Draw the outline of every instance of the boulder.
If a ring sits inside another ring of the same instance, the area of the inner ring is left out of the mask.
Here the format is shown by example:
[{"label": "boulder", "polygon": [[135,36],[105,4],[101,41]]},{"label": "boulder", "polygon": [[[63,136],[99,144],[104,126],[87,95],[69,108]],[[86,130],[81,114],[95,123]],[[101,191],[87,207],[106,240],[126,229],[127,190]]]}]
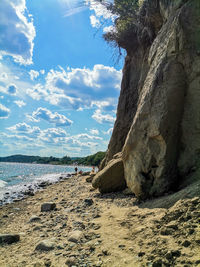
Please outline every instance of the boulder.
[{"label": "boulder", "polygon": [[54,249],[55,248],[55,244],[53,240],[51,239],[47,240],[44,240],[38,243],[36,246],[35,250],[42,251],[49,251]]},{"label": "boulder", "polygon": [[82,231],[76,230],[77,231],[73,231],[69,233],[68,237],[68,241],[75,242],[73,243],[78,243],[81,239],[83,235]]},{"label": "boulder", "polygon": [[41,212],[45,212],[55,210],[56,206],[56,204],[51,202],[47,203],[43,203],[41,206]]},{"label": "boulder", "polygon": [[121,158],[117,158],[119,159],[114,159],[110,161],[104,169],[100,171],[95,175],[93,179],[92,184],[94,188],[98,188],[101,193],[105,193],[123,190],[124,189],[126,188],[126,183],[124,177],[124,170],[123,163]]},{"label": "boulder", "polygon": [[11,244],[19,241],[20,239],[20,235],[18,234],[0,234],[0,244]]},{"label": "boulder", "polygon": [[92,183],[93,178],[95,175],[96,174],[92,174],[85,176],[85,181],[88,183]]}]

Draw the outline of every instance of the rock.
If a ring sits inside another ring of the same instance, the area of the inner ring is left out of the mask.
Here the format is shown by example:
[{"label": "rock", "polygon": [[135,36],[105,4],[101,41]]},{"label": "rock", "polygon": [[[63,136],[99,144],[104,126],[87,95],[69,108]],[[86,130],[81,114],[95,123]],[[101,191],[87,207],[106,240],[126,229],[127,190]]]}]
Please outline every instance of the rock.
[{"label": "rock", "polygon": [[125,195],[130,196],[128,195],[133,195],[133,193],[130,188],[126,188],[125,191],[124,189],[122,193]]},{"label": "rock", "polygon": [[70,257],[66,260],[65,264],[69,267],[75,266],[76,264],[76,258],[74,257]]},{"label": "rock", "polygon": [[76,243],[80,242],[80,241],[83,236],[83,235],[82,231],[76,230],[77,231],[73,231],[68,234],[68,241],[70,241]]},{"label": "rock", "polygon": [[20,239],[20,235],[18,234],[0,234],[0,244],[11,244],[19,241]]},{"label": "rock", "polygon": [[93,205],[94,201],[91,199],[84,199],[84,204],[87,206],[89,206]]},{"label": "rock", "polygon": [[56,204],[54,203],[48,202],[50,203],[43,203],[41,206],[41,212],[51,211],[55,209],[56,208]]},{"label": "rock", "polygon": [[161,259],[157,259],[153,262],[152,267],[162,267],[162,260]]},{"label": "rock", "polygon": [[[116,119],[106,155],[101,165],[101,171],[108,166],[115,154],[121,151],[124,165],[124,174],[127,185],[138,198],[147,198],[162,195],[177,183],[179,177],[182,181],[188,177],[190,180],[198,178],[200,173],[199,156],[200,147],[199,136],[200,122],[199,118],[200,108],[199,102],[200,96],[199,86],[200,78],[199,74],[200,62],[199,39],[195,36],[199,36],[200,20],[199,21],[200,7],[197,1],[169,1],[160,0],[156,1],[143,1],[138,20],[139,28],[135,23],[133,29],[123,33],[123,40],[117,38],[116,43],[125,49],[127,53],[123,70],[123,75]],[[142,18],[147,15],[148,22]],[[97,182],[96,187],[100,187]]]},{"label": "rock", "polygon": [[89,175],[85,177],[85,181],[88,183],[92,183],[93,178],[95,175],[94,173],[93,175]]},{"label": "rock", "polygon": [[36,246],[35,250],[42,251],[50,251],[54,249],[55,248],[55,244],[53,240],[49,239],[50,240],[44,240],[38,243]]},{"label": "rock", "polygon": [[185,247],[189,247],[191,244],[192,243],[188,240],[186,240],[181,244]]},{"label": "rock", "polygon": [[126,187],[126,183],[124,177],[124,169],[122,159],[113,159],[115,160],[111,160],[105,168],[97,173],[94,177],[92,183],[92,184],[94,188],[98,188],[101,193],[105,193],[117,191],[122,190]]},{"label": "rock", "polygon": [[29,221],[30,222],[37,222],[41,221],[41,218],[38,216],[35,215],[31,216],[31,217]]},{"label": "rock", "polygon": [[139,252],[138,255],[138,257],[143,257],[145,254],[145,252]]}]

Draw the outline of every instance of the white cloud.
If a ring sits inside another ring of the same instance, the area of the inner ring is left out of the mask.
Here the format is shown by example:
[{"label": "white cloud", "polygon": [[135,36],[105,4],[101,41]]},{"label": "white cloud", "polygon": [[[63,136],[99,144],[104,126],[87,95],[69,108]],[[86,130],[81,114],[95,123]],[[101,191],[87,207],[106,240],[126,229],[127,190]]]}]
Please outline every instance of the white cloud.
[{"label": "white cloud", "polygon": [[15,62],[26,65],[32,63],[33,47],[34,46],[33,41],[35,37],[35,30],[32,18],[27,18],[25,13],[27,13],[26,4],[25,0],[1,0],[0,3],[1,16],[0,17],[0,26],[1,30],[0,35],[0,52],[1,56],[8,55],[13,57]]},{"label": "white cloud", "polygon": [[71,109],[81,110],[90,106],[93,99],[99,99],[112,98],[116,100],[119,93],[120,85],[122,74],[121,70],[116,70],[115,68],[102,65],[98,64],[93,67],[93,69],[83,68],[70,69],[64,70],[61,66],[59,70],[52,70],[47,73],[46,77],[46,81],[45,85],[37,84],[34,87],[27,90],[27,94],[34,99],[37,100],[43,99],[54,105],[58,105],[66,108]]},{"label": "white cloud", "polygon": [[9,79],[8,78],[8,77],[7,73],[3,72],[2,74],[1,72],[0,79],[2,81]]},{"label": "white cloud", "polygon": [[36,79],[39,75],[40,73],[39,72],[34,70],[30,70],[29,73],[31,80],[32,80]]},{"label": "white cloud", "polygon": [[83,11],[87,9],[86,8],[85,6],[81,6],[77,7],[71,8],[65,11],[64,17],[68,17],[74,15]]},{"label": "white cloud", "polygon": [[[90,6],[90,10],[93,10],[94,11],[96,16],[99,17],[103,17],[105,19],[114,19],[115,16],[103,5],[99,2],[95,0],[86,0],[86,4]],[[110,1],[108,2],[113,2],[111,1]]]},{"label": "white cloud", "polygon": [[31,116],[29,114],[28,117],[31,121],[39,122],[42,119],[48,121],[46,122],[52,123],[56,126],[68,126],[72,124],[72,121],[65,116],[56,112],[54,113],[53,113],[49,110],[45,108],[40,107],[35,111],[33,112]]},{"label": "white cloud", "polygon": [[43,75],[45,74],[45,70],[43,69],[39,71],[41,72],[40,73]]},{"label": "white cloud", "polygon": [[1,104],[0,105],[0,119],[4,119],[8,118],[10,111],[8,108]]},{"label": "white cloud", "polygon": [[115,27],[111,25],[112,26],[107,26],[103,28],[103,32],[105,33],[110,32],[115,32],[116,30],[116,28]]},{"label": "white cloud", "polygon": [[26,105],[26,103],[22,100],[17,100],[13,102],[17,105],[17,106],[21,108],[22,107]]},{"label": "white cloud", "polygon": [[29,125],[23,122],[24,123],[19,123],[13,126],[7,128],[9,131],[20,134],[24,135],[28,135],[30,137],[37,137],[41,132],[40,128],[38,127],[32,127]]},{"label": "white cloud", "polygon": [[33,127],[23,122],[21,123],[19,123],[6,129],[15,134],[15,135],[28,137],[29,138],[34,139],[34,142],[39,144],[46,143],[52,144],[57,143],[58,143],[59,139],[63,140],[62,139],[67,137],[67,135],[66,131],[60,128],[48,128],[44,130],[42,130],[38,127]]},{"label": "white cloud", "polygon": [[97,122],[102,124],[103,123],[114,123],[115,119],[114,117],[109,114],[102,114],[102,111],[99,109],[97,109],[92,116],[93,119],[97,121]]},{"label": "white cloud", "polygon": [[103,134],[108,135],[112,134],[113,128],[108,129],[107,131],[103,131],[102,130]]},{"label": "white cloud", "polygon": [[92,27],[97,28],[99,28],[101,24],[99,20],[98,18],[97,20],[97,17],[93,15],[91,15],[90,18],[90,20]]},{"label": "white cloud", "polygon": [[92,129],[91,128],[90,133],[94,135],[99,135],[99,130],[97,129]]},{"label": "white cloud", "polygon": [[102,138],[101,137],[93,136],[89,135],[85,133],[81,133],[83,134],[79,134],[73,137],[76,139],[80,139],[79,140],[82,138],[83,139],[98,140],[102,140]]}]

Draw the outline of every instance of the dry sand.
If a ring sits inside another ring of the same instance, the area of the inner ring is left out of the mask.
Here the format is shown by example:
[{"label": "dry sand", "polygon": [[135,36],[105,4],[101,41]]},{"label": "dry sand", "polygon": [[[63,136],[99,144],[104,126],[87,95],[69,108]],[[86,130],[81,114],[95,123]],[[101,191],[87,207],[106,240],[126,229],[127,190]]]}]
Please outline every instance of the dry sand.
[{"label": "dry sand", "polygon": [[[198,182],[174,194],[164,196],[164,197],[142,203],[138,203],[134,196],[126,193],[115,193],[103,195],[93,190],[91,184],[87,183],[84,176],[80,177],[74,177],[50,186],[32,196],[20,201],[0,207],[0,234],[7,233],[20,233],[20,241],[9,245],[0,245],[0,267],[31,266],[52,266],[56,267],[65,266],[106,266],[110,267],[135,266],[151,266],[155,267],[164,266],[200,266],[200,183]],[[41,205],[46,202],[55,202],[57,209],[49,212],[41,212]],[[49,251],[36,250],[37,245],[44,240],[50,247]],[[33,215],[37,216],[39,221],[29,222]],[[69,241],[69,232],[73,238]]]}]

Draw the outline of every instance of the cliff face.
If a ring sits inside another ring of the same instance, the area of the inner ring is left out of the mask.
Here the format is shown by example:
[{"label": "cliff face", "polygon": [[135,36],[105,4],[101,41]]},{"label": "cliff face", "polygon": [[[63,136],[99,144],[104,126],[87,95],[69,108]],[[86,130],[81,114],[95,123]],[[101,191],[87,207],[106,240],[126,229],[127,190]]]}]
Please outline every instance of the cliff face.
[{"label": "cliff face", "polygon": [[200,4],[199,0],[181,0],[177,1],[163,0],[145,0],[140,11],[140,20],[137,32],[121,46],[127,50],[127,55],[123,72],[122,87],[117,110],[117,117],[105,160],[105,165],[112,159],[115,154],[121,151],[124,167],[124,176],[128,187],[139,197],[143,198],[156,195],[161,195],[180,180],[187,176],[192,172],[198,176],[200,163]]}]

